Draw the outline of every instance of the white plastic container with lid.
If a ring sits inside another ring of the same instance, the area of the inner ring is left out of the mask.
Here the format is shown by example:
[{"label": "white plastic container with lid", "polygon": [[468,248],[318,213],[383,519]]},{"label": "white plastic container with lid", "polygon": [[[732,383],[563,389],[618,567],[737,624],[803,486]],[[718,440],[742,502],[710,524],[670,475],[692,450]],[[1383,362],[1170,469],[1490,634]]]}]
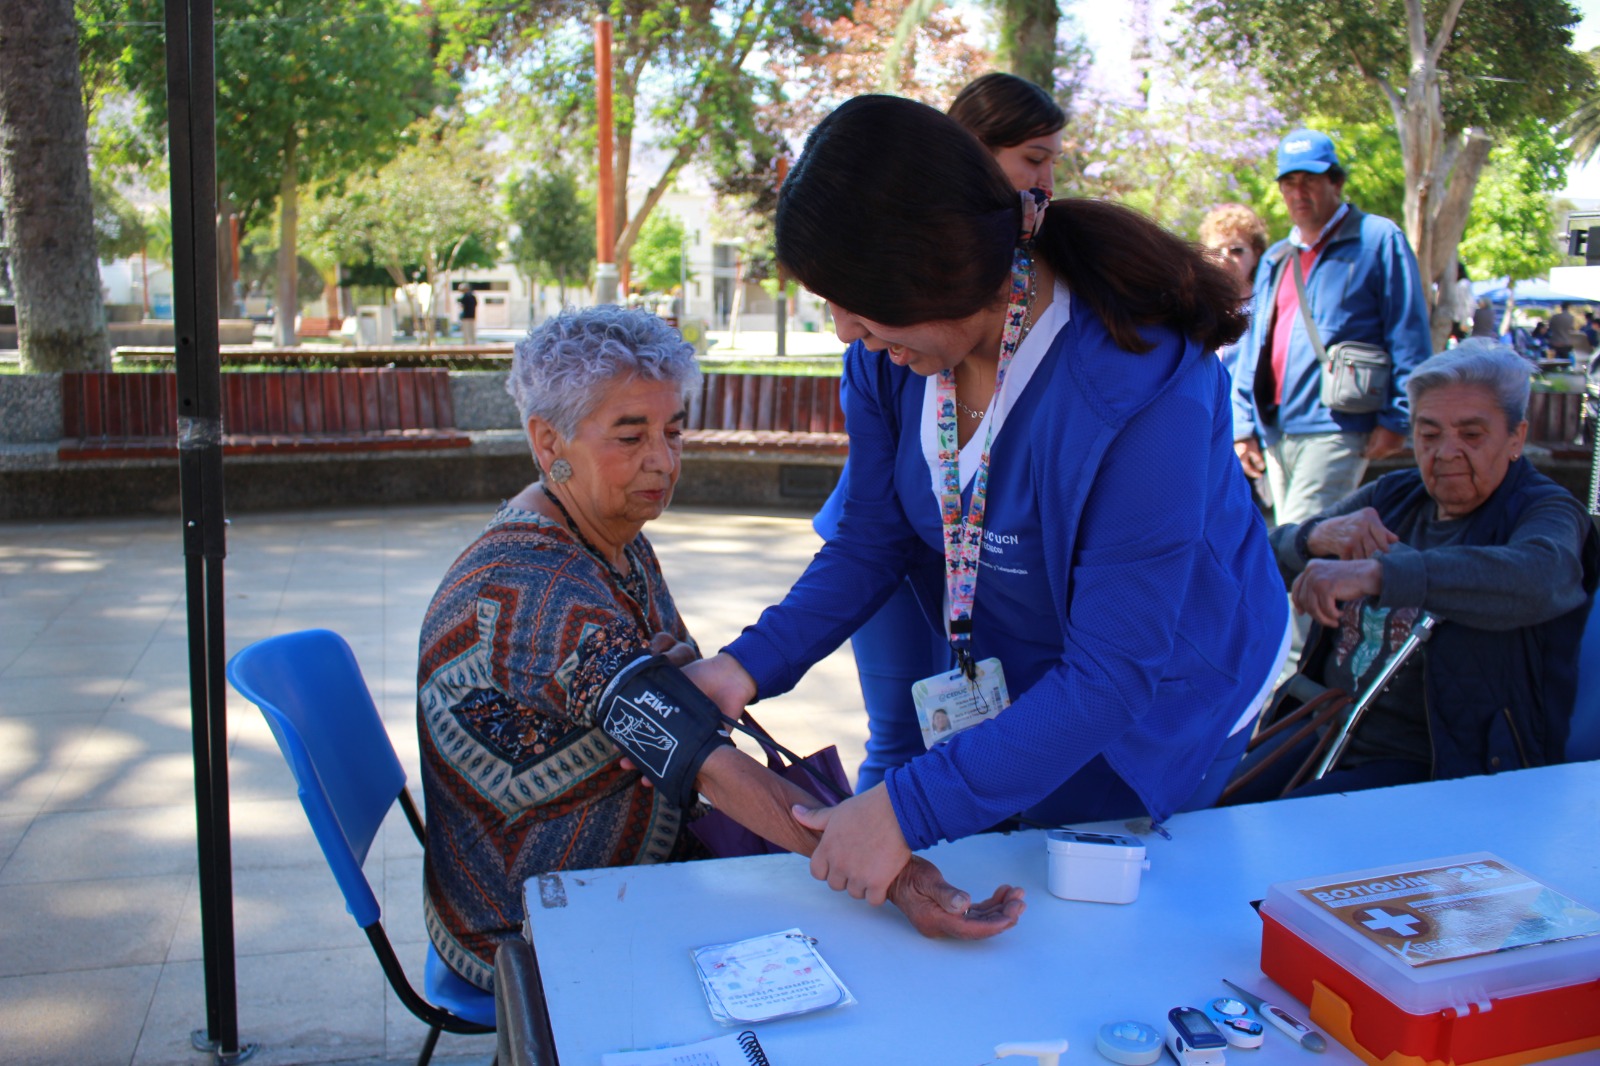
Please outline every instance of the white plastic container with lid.
[{"label": "white plastic container with lid", "polygon": [[1479,852],[1417,863],[1400,864],[1340,875],[1270,885],[1262,911],[1409,1015],[1452,1013],[1457,1017],[1490,1010],[1492,1001],[1600,979],[1600,914],[1491,854]]},{"label": "white plastic container with lid", "polygon": [[1086,832],[1069,829],[1054,829],[1047,832],[1048,875],[1047,883],[1050,893],[1063,899],[1123,904],[1137,899],[1142,871],[1149,868],[1145,846],[1136,838],[1124,835]]}]

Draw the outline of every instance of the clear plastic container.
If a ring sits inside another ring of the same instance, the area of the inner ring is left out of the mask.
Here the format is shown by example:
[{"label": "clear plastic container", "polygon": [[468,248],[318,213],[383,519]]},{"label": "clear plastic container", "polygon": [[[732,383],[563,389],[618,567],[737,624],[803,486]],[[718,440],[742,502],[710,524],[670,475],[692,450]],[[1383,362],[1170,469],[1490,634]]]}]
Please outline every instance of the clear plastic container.
[{"label": "clear plastic container", "polygon": [[1480,852],[1424,862],[1392,865],[1331,877],[1320,877],[1270,885],[1262,912],[1405,1012],[1418,1015],[1447,1011],[1459,1015],[1490,1010],[1492,1001],[1600,979],[1600,914],[1491,854]]}]

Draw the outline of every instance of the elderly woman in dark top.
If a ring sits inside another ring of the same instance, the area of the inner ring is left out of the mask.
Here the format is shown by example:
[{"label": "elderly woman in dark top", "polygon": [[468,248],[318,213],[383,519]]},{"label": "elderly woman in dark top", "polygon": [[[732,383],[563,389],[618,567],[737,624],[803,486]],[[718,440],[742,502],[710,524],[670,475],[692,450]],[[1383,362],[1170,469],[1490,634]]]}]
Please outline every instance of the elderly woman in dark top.
[{"label": "elderly woman in dark top", "polygon": [[[448,571],[427,611],[421,635],[418,716],[423,786],[429,825],[425,864],[425,912],[430,938],[448,966],[478,986],[491,987],[494,948],[519,932],[524,881],[546,871],[705,858],[688,825],[703,809],[696,792],[746,826],[790,850],[810,854],[818,837],[790,817],[791,805],[816,801],[727,744],[717,712],[686,683],[673,691],[670,674],[698,654],[670,595],[643,526],[666,508],[678,478],[686,392],[699,378],[690,347],[665,322],[650,313],[604,307],[566,313],[541,325],[518,344],[509,382],[542,478],[508,501]],[[1006,887],[976,906],[920,860],[903,868],[893,899],[918,929],[930,936],[985,937],[1014,924],[1023,907],[1020,890]],[[676,701],[668,723],[698,717],[703,729],[682,746],[700,760],[673,786],[661,770],[684,736],[663,733],[637,715],[618,717],[617,688],[636,675],[667,679],[653,693]]]},{"label": "elderly woman in dark top", "polygon": [[[1595,587],[1600,551],[1586,511],[1571,494],[1535,470],[1524,455],[1530,366],[1511,348],[1491,341],[1469,340],[1420,364],[1408,381],[1417,468],[1388,473],[1304,524],[1279,526],[1271,535],[1281,566],[1296,576],[1290,593],[1296,607],[1316,622],[1300,666],[1311,679],[1355,694],[1369,683],[1425,610],[1441,623],[1358,724],[1338,769],[1293,794],[1344,791],[1562,762],[1574,699],[1576,654]],[[1242,790],[1240,800],[1266,799],[1276,794],[1303,759],[1289,756]],[[1240,777],[1265,757],[1259,751],[1243,764]]]}]

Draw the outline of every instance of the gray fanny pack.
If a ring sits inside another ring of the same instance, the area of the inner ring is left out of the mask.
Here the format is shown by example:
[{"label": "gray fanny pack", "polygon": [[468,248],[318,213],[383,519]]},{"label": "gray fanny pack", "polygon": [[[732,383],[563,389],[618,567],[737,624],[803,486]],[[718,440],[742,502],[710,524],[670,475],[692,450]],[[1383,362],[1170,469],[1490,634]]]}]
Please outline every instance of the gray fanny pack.
[{"label": "gray fanny pack", "polygon": [[1299,309],[1310,340],[1322,370],[1320,399],[1324,406],[1335,412],[1349,414],[1366,414],[1383,410],[1387,406],[1392,370],[1391,354],[1380,346],[1357,342],[1341,342],[1325,348],[1310,313],[1299,254],[1291,249],[1289,257],[1299,298]]}]

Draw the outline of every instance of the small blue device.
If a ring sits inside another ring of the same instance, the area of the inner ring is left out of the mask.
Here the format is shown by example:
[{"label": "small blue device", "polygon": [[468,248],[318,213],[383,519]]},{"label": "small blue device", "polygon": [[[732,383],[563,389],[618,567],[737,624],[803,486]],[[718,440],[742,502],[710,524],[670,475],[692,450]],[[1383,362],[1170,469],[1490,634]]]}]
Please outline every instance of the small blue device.
[{"label": "small blue device", "polygon": [[1191,1007],[1177,1007],[1169,1011],[1167,1017],[1167,1047],[1182,1066],[1225,1066],[1225,1050],[1228,1042],[1204,1011]]}]

